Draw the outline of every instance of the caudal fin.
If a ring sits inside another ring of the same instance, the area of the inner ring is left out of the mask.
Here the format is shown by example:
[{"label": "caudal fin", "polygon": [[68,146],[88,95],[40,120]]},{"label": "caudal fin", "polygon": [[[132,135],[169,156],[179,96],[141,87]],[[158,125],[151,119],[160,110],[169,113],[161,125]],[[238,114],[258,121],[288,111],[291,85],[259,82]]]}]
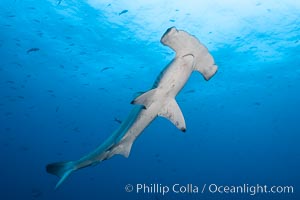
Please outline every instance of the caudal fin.
[{"label": "caudal fin", "polygon": [[75,166],[74,162],[70,161],[71,162],[60,162],[49,164],[46,167],[46,171],[51,174],[58,176],[60,179],[58,183],[56,184],[55,189],[57,189],[70,174],[76,169]]}]

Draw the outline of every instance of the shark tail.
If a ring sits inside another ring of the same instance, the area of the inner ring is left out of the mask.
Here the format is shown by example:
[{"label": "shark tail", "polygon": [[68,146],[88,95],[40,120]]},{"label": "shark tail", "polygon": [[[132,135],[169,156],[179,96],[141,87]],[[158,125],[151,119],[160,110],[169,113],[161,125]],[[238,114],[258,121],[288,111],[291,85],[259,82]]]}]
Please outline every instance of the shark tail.
[{"label": "shark tail", "polygon": [[70,162],[60,162],[48,164],[46,167],[46,171],[51,174],[58,176],[60,179],[57,184],[56,183],[55,189],[57,189],[71,173],[76,170],[76,167],[73,161],[68,161]]}]

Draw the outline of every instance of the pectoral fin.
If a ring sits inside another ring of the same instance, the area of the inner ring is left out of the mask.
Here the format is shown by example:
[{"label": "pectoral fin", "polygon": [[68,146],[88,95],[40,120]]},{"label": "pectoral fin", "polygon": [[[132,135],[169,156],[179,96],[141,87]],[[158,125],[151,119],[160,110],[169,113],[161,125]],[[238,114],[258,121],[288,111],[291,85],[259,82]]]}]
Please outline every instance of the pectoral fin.
[{"label": "pectoral fin", "polygon": [[132,104],[144,105],[145,107],[146,108],[147,108],[153,103],[154,97],[156,90],[157,89],[153,89],[149,91],[145,93],[144,93],[133,100],[131,103]]},{"label": "pectoral fin", "polygon": [[171,98],[173,99],[170,99],[167,105],[163,108],[161,112],[158,113],[158,115],[164,117],[168,119],[179,129],[184,132],[186,131],[186,127],[184,118],[182,113],[175,99]]}]

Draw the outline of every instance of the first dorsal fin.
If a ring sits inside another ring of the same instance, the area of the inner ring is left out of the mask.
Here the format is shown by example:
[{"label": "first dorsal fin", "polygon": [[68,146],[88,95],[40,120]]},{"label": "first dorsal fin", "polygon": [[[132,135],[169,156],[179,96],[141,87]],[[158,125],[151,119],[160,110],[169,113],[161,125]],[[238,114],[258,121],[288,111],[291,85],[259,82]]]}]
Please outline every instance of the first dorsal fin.
[{"label": "first dorsal fin", "polygon": [[168,102],[164,108],[157,114],[160,116],[164,117],[168,119],[179,129],[184,132],[186,131],[186,126],[185,122],[184,117],[175,99],[174,98],[170,98],[168,101]]}]

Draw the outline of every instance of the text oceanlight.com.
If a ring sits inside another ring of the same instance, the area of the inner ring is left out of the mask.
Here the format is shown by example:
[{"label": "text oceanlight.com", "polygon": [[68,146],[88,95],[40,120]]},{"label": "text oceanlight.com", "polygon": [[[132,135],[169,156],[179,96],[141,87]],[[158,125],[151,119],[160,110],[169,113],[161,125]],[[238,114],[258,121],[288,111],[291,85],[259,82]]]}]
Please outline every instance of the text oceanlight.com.
[{"label": "text oceanlight.com", "polygon": [[217,194],[247,194],[252,196],[258,194],[294,194],[294,186],[272,186],[256,184],[256,185],[245,184],[239,185],[229,185],[207,184],[200,185],[190,184],[180,184],[176,183],[172,185],[157,184],[157,183],[152,184],[148,184],[142,183],[144,184],[134,184],[136,185],[128,184],[125,187],[125,192],[132,192],[138,194],[158,194],[165,195],[169,193],[182,194],[202,194],[206,193]]}]

